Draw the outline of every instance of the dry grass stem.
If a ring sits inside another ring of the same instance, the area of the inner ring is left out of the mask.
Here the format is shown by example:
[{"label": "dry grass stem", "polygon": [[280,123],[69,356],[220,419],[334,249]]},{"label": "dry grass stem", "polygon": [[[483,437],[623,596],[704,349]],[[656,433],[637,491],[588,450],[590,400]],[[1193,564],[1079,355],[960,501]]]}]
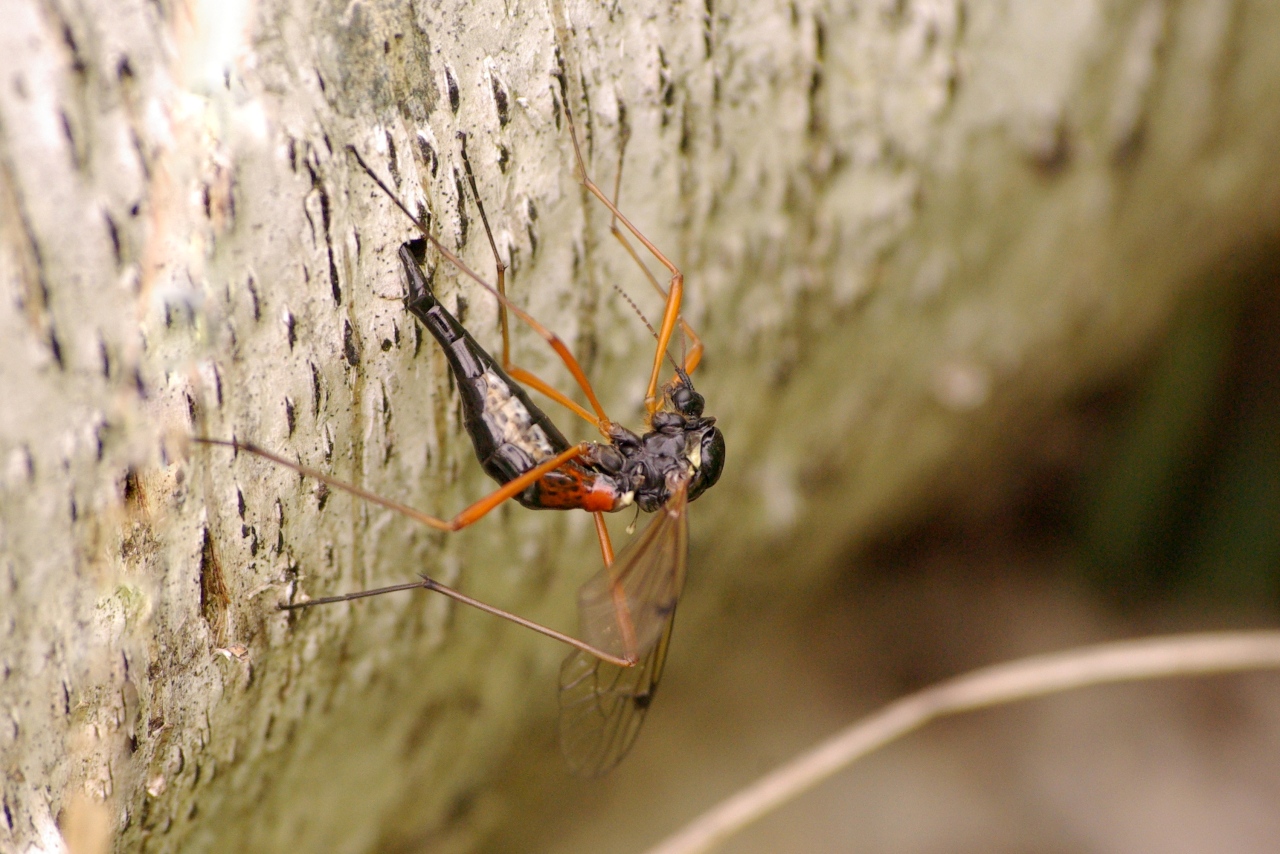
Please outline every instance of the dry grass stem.
[{"label": "dry grass stem", "polygon": [[986,667],[946,681],[896,701],[856,723],[705,812],[687,826],[649,850],[648,854],[692,854],[709,851],[732,835],[866,755],[937,718],[1092,685],[1280,667],[1280,631],[1193,634],[1116,642],[1030,657]]}]

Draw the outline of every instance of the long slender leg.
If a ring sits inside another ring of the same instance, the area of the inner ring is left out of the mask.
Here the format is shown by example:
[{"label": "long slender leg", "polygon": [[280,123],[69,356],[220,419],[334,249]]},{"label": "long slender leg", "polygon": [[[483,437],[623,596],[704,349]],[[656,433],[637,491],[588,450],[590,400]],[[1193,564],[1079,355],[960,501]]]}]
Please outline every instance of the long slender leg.
[{"label": "long slender leg", "polygon": [[[634,623],[621,584],[615,581],[614,596],[617,620],[624,643],[624,649],[630,651],[636,649]],[[593,513],[596,531],[601,549],[604,564],[607,569],[613,567],[615,556],[610,538],[602,512]]]},{"label": "long slender leg", "polygon": [[[615,612],[624,650],[630,652],[638,649],[636,630],[627,597],[620,578],[611,578],[611,591]],[[615,556],[608,531],[605,522],[603,513],[595,512],[593,516],[606,570],[611,569],[614,564]]]},{"label": "long slender leg", "polygon": [[[409,506],[385,498],[314,469],[248,443],[194,436],[193,441],[202,444],[226,447],[255,455],[373,503],[389,509],[437,530],[456,531],[472,524],[549,472],[582,455],[588,447],[585,443],[575,446],[544,462],[469,506],[449,520],[432,516]],[[580,640],[467,596],[424,575],[421,581],[319,599],[281,607],[286,610],[358,599],[381,594],[417,588],[432,590],[565,643],[603,660],[621,667],[634,666],[635,660],[612,655]],[[606,531],[601,542],[611,563],[612,549],[608,544]]]},{"label": "long slender leg", "polygon": [[[651,285],[665,301],[668,295],[667,291],[658,281],[617,224],[617,215],[611,215],[610,232],[621,244],[627,253],[640,268]],[[692,374],[700,362],[704,351],[702,340],[681,316],[678,322],[689,348],[683,359],[683,369],[686,374]],[[620,107],[620,139],[617,169],[615,175],[613,198],[613,207],[617,207],[619,203],[621,178],[625,155],[625,150],[630,138],[630,128],[627,122],[625,109]]]},{"label": "long slender leg", "polygon": [[576,445],[545,461],[503,485],[493,492],[465,508],[451,519],[445,519],[427,514],[410,506],[388,499],[322,472],[246,442],[199,437],[193,437],[192,441],[203,444],[227,447],[264,458],[309,477],[378,505],[394,511],[436,530],[454,532],[473,524],[503,502],[515,496],[545,475],[566,463],[582,456],[591,447],[586,443]]},{"label": "long slender leg", "polygon": [[[689,345],[683,360],[683,369],[686,374],[692,374],[700,363],[704,352],[704,346],[701,338],[681,316],[678,321],[679,326]],[[641,268],[648,280],[662,297],[665,301],[668,295],[666,290],[658,281],[644,263],[633,246],[626,238],[622,231],[615,226],[611,224],[611,233],[619,241],[630,256]]]},{"label": "long slender leg", "polygon": [[646,408],[650,415],[658,409],[661,403],[657,393],[662,362],[679,317],[683,293],[683,274],[653,243],[638,230],[591,179],[581,152],[571,111],[566,107],[565,111],[576,160],[582,174],[584,187],[605,205],[612,214],[671,274],[663,317],[658,334],[658,341],[646,395]]},{"label": "long slender leg", "polygon": [[507,268],[498,251],[486,213],[481,202],[477,184],[466,147],[467,136],[465,132],[459,130],[456,135],[460,143],[462,159],[467,178],[495,261],[497,289],[504,299],[499,301],[499,318],[502,340],[502,364],[505,371],[510,363],[509,327],[506,303],[505,274]]},{"label": "long slender leg", "polygon": [[502,369],[513,379],[545,395],[595,426],[600,427],[600,420],[589,413],[577,403],[533,373],[514,364],[510,356],[509,329],[505,283],[506,264],[501,260],[479,192],[478,187],[466,148],[466,134],[460,130],[457,134],[461,144],[461,153],[468,182],[495,260],[497,289],[502,296],[499,305],[499,317],[502,340]]},{"label": "long slender leg", "polygon": [[[506,304],[504,300],[498,304],[502,339],[502,368],[511,377],[553,398],[591,423],[596,423],[595,419],[575,402],[567,398],[536,375],[514,364],[510,356],[509,329]],[[505,297],[505,272],[507,268],[500,255],[482,201],[466,147],[467,137],[466,132],[458,131],[457,136],[460,142],[461,153],[468,182],[495,261],[497,289]],[[593,516],[603,560],[606,566],[612,565],[614,556],[611,540],[601,512],[595,512]]]},{"label": "long slender leg", "polygon": [[573,647],[602,661],[622,667],[633,667],[637,662],[630,659],[613,655],[581,640],[505,610],[485,603],[438,582],[423,574],[419,581],[310,600],[305,602],[280,605],[280,610],[299,610],[315,606],[362,599],[384,594],[416,589],[422,589],[440,593],[454,600],[529,629]]},{"label": "long slender leg", "polygon": [[606,567],[611,566],[615,557],[607,527],[605,526],[604,515],[601,511],[593,513],[597,535],[600,543],[604,563]]},{"label": "long slender leg", "polygon": [[523,321],[545,340],[560,357],[588,399],[594,413],[594,417],[572,402],[564,395],[529,373],[518,370],[511,377],[525,383],[560,403],[595,425],[602,435],[609,437],[611,423],[582,368],[563,340],[506,297],[505,293],[489,283],[467,265],[453,252],[444,246],[402,202],[362,158],[353,146],[347,146],[348,150],[366,172],[413,223],[428,242],[449,262],[496,298],[500,304]]}]

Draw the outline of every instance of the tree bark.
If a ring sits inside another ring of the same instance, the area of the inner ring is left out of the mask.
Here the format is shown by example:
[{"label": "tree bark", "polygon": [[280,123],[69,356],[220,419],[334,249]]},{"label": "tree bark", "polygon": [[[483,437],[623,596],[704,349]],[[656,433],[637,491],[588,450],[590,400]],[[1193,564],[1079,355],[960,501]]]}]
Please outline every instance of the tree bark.
[{"label": "tree bark", "polygon": [[[565,2],[267,3],[254,7],[10,3],[0,61],[0,474],[0,747],[4,770],[0,848],[56,848],[58,835],[127,850],[371,850],[426,842],[463,848],[500,815],[485,789],[523,729],[551,720],[557,645],[420,593],[285,616],[277,602],[411,580],[420,571],[546,624],[573,626],[574,590],[599,564],[588,517],[502,508],[465,533],[440,536],[255,458],[184,442],[192,434],[249,440],[394,499],[447,516],[489,491],[466,439],[444,359],[403,310],[395,250],[413,231],[344,150],[350,144],[485,277],[494,265],[465,182],[457,133],[463,132],[515,300],[572,345],[613,417],[636,427],[653,341],[612,285],[624,287],[652,322],[660,303],[609,234],[608,216],[576,183],[564,109],[573,110],[594,177],[610,188],[627,127],[621,209],[686,272],[686,316],[708,345],[697,381],[730,444],[724,480],[693,508],[693,572],[708,590],[806,600],[840,552],[906,511],[977,449],[996,446],[1018,421],[1108,377],[1148,350],[1183,293],[1217,286],[1213,270],[1266,245],[1280,224],[1274,142],[1280,130],[1280,7],[1265,2],[1112,0],[1067,4],[935,2],[675,4],[638,8]],[[482,340],[496,347],[496,305],[443,262],[433,282]],[[515,360],[568,390],[567,374],[534,334],[515,331]],[[676,645],[716,631],[710,605],[683,611]]]}]

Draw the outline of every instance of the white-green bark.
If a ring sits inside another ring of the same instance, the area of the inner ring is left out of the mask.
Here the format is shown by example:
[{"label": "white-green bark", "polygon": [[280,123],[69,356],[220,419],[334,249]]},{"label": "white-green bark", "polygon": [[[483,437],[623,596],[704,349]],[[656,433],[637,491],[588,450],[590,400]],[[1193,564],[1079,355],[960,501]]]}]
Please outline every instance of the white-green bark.
[{"label": "white-green bark", "polygon": [[[422,570],[532,618],[571,628],[575,589],[598,562],[588,517],[502,509],[467,533],[437,536],[258,460],[182,443],[191,432],[251,440],[428,511],[449,515],[489,490],[464,436],[443,360],[403,312],[395,249],[411,232],[343,150],[352,144],[403,192],[482,273],[493,269],[472,205],[461,203],[457,131],[464,131],[517,300],[576,348],[613,416],[634,426],[652,344],[613,282],[656,317],[657,301],[608,233],[608,218],[577,186],[560,103],[561,70],[598,179],[611,187],[622,108],[630,125],[621,206],[687,273],[687,317],[705,338],[708,358],[696,378],[730,443],[724,480],[693,508],[694,572],[710,588],[805,597],[837,553],[907,506],[1020,418],[1095,382],[1145,351],[1179,296],[1215,266],[1274,235],[1280,216],[1280,173],[1273,164],[1280,123],[1280,7],[1264,2],[1121,0],[1074,2],[675,3],[484,2],[220,5],[13,3],[0,36],[0,730],[0,849],[57,848],[56,824],[100,818],[123,850],[368,850],[414,839],[461,846],[501,814],[484,789],[521,734],[551,721],[556,645],[419,593],[285,618],[274,606],[294,592],[319,595],[407,580]],[[484,340],[496,344],[493,304],[443,266],[436,285]],[[568,388],[564,373],[534,335],[519,331],[516,360]],[[694,607],[681,614],[677,645],[715,632],[715,613]]]}]

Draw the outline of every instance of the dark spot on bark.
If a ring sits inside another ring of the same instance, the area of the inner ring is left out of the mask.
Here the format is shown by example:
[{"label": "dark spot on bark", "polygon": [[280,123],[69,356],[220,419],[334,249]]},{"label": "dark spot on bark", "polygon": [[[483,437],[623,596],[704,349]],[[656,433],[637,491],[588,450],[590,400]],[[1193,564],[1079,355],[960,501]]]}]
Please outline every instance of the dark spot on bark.
[{"label": "dark spot on bark", "polygon": [[510,122],[510,102],[509,97],[503,85],[496,75],[491,75],[491,88],[493,95],[499,121],[501,127],[505,127]]},{"label": "dark spot on bark", "polygon": [[78,148],[75,136],[70,119],[66,112],[61,112],[60,116],[63,132],[69,144],[72,168],[76,171],[80,171],[82,166]]},{"label": "dark spot on bark", "polygon": [[328,244],[327,251],[329,274],[333,298],[336,305],[341,305],[342,297],[340,283],[332,246]]},{"label": "dark spot on bark", "polygon": [[466,192],[462,176],[455,167],[453,171],[454,175],[455,189],[458,201],[457,212],[458,210],[459,247],[466,245],[469,227],[469,219],[466,213],[465,201],[466,197]]},{"label": "dark spot on bark", "polygon": [[428,141],[420,135],[417,139],[420,157],[426,166],[432,178],[436,177],[438,169],[438,157],[435,151]]},{"label": "dark spot on bark", "polygon": [[538,219],[538,211],[532,199],[526,199],[526,211],[527,217],[526,228],[526,232],[530,241],[530,250],[531,256],[535,255],[538,249],[538,238],[537,231],[535,226]]},{"label": "dark spot on bark", "polygon": [[458,86],[451,69],[446,65],[444,70],[446,81],[447,95],[450,106],[451,112],[456,115],[460,106],[460,94]]},{"label": "dark spot on bark", "polygon": [[345,359],[351,367],[356,367],[360,360],[357,340],[353,329],[351,325],[348,321],[344,321],[343,344],[343,350]]},{"label": "dark spot on bark", "polygon": [[388,166],[394,185],[399,186],[401,180],[398,162],[398,156],[392,135],[388,130],[384,135],[388,146]]},{"label": "dark spot on bark", "polygon": [[126,470],[123,487],[123,501],[127,508],[134,509],[139,509],[143,507],[145,499],[145,495],[136,469],[131,467]]},{"label": "dark spot on bark", "polygon": [[112,246],[114,259],[118,268],[122,263],[122,253],[120,236],[117,225],[109,213],[104,212],[104,218],[108,233]]},{"label": "dark spot on bark", "polygon": [[80,54],[79,48],[69,24],[64,23],[62,29],[62,38],[71,56],[71,70],[78,76],[83,77],[87,71],[87,66]]},{"label": "dark spot on bark", "polygon": [[713,52],[714,34],[714,4],[713,0],[704,0],[703,40],[705,57],[710,58]]},{"label": "dark spot on bark", "polygon": [[210,531],[206,526],[203,530],[199,573],[200,583],[200,603],[202,615],[219,641],[225,634],[225,616],[229,598],[223,572]]},{"label": "dark spot on bark", "polygon": [[251,299],[251,308],[254,322],[260,321],[261,311],[260,298],[256,286],[256,282],[254,277],[251,273],[246,282],[246,287]]},{"label": "dark spot on bark", "polygon": [[322,387],[320,375],[317,368],[314,363],[309,363],[311,370],[313,401],[313,419],[318,417],[321,405],[322,395]]}]

